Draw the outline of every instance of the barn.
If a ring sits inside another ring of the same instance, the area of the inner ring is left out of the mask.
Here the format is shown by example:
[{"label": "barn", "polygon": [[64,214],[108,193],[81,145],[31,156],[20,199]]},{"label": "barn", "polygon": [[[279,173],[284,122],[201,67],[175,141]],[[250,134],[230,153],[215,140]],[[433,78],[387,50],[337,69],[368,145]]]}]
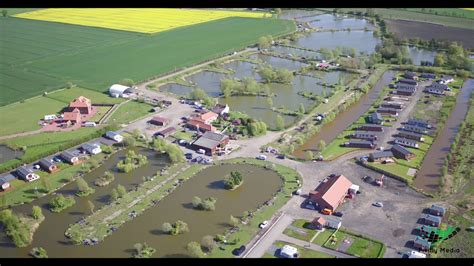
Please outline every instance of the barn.
[{"label": "barn", "polygon": [[128,98],[128,94],[132,93],[132,88],[130,87],[118,84],[113,84],[109,89],[109,95],[116,98],[120,97],[127,98]]},{"label": "barn", "polygon": [[205,150],[205,153],[212,156],[213,155],[219,150],[225,149],[225,147],[229,142],[229,138],[227,135],[219,133],[208,131],[202,135],[199,139],[192,143],[192,148],[197,149],[195,150],[201,149]]},{"label": "barn", "polygon": [[314,203],[320,210],[327,209],[334,211],[339,205],[343,203],[344,199],[348,193],[349,189],[353,184],[343,175],[336,176],[330,177],[322,181],[318,187],[314,191],[310,191],[309,195],[310,201]]}]

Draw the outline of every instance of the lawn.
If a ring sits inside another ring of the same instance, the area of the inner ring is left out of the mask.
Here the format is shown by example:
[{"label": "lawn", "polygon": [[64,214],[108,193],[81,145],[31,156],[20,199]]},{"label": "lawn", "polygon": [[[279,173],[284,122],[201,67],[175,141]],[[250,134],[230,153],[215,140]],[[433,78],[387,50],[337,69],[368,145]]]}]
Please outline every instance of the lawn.
[{"label": "lawn", "polygon": [[68,54],[62,54],[38,60],[29,65],[32,69],[68,79],[81,86],[99,91],[105,91],[110,85],[128,77],[137,82],[207,60],[221,56],[255,43],[261,35],[280,35],[294,31],[295,27],[294,23],[290,21],[270,19],[238,18],[228,18],[219,20],[171,30],[152,35],[143,35],[139,37],[131,38],[127,41],[116,41],[114,45],[104,45]]},{"label": "lawn", "polygon": [[194,135],[193,133],[187,132],[177,131],[179,132],[174,133],[172,136],[176,139],[190,141],[192,140]]},{"label": "lawn", "polygon": [[95,122],[99,122],[104,116],[112,107],[110,106],[98,106],[97,109],[97,113],[92,117],[88,120]]},{"label": "lawn", "polygon": [[413,176],[409,176],[407,173],[409,169],[409,167],[408,166],[397,163],[393,163],[385,164],[368,162],[367,164],[375,168],[380,169],[387,172],[400,177],[408,181],[408,182],[412,182],[414,178]]},{"label": "lawn", "polygon": [[193,9],[151,8],[143,9],[123,8],[119,9],[111,8],[50,8],[19,14],[15,17],[37,20],[104,28],[145,33],[156,33],[180,27],[192,25],[230,17],[239,17],[262,18],[265,16],[271,16],[271,14],[260,12],[236,11]]},{"label": "lawn", "polygon": [[455,253],[445,252],[440,252],[439,257],[456,258],[471,258],[474,251],[474,240],[473,233],[466,230],[466,228],[472,226],[472,215],[471,217],[471,221],[458,214],[452,212],[447,215],[449,218],[449,224],[461,228],[460,232],[450,239],[444,241],[438,248],[443,248],[450,249],[452,248],[461,250],[459,253],[453,252]]},{"label": "lawn", "polygon": [[[291,237],[305,241],[309,241],[315,235],[316,231],[312,229],[309,229],[303,226],[310,223],[308,221],[300,219],[294,221],[291,225],[292,226],[297,228],[302,231],[300,232],[296,230],[295,230],[289,226],[285,229],[283,233]],[[305,234],[303,233],[302,232],[305,232]]]},{"label": "lawn", "polygon": [[416,12],[422,13],[439,15],[443,16],[458,17],[472,19],[474,19],[474,10],[465,9],[461,8],[406,8],[407,11]]},{"label": "lawn", "polygon": [[90,99],[93,104],[116,104],[124,101],[124,98],[114,98],[109,96],[108,94],[95,91],[78,87],[72,87],[74,88],[66,89],[62,90],[51,93],[49,93],[46,97],[60,101],[68,104],[72,101],[79,96],[83,96]]},{"label": "lawn", "polygon": [[364,258],[379,258],[383,257],[385,250],[384,244],[378,241],[374,240],[358,235],[340,229],[335,233],[336,241],[333,245],[332,241],[329,241],[323,246],[338,251],[345,238],[351,238],[353,243],[347,248],[346,253],[356,256]]},{"label": "lawn", "polygon": [[347,153],[357,150],[361,150],[361,148],[344,147],[340,146],[346,142],[349,142],[351,139],[345,137],[350,134],[355,132],[355,130],[345,130],[331,142],[326,147],[321,153],[325,161],[326,160],[332,160]]},{"label": "lawn", "polygon": [[[56,173],[52,174],[47,173],[42,171],[38,173],[41,177],[38,181],[28,182],[16,179],[11,182],[13,189],[9,191],[2,194],[5,199],[5,204],[14,206],[19,204],[26,203],[30,202],[46,193],[44,186],[44,180],[46,177],[49,181],[51,188],[51,192],[63,185],[71,181],[71,178],[79,172],[80,172],[81,165],[59,164],[60,171]],[[103,161],[105,154],[98,154],[91,157],[99,162]],[[35,189],[35,188],[37,188],[37,193]]]},{"label": "lawn", "polygon": [[20,102],[0,107],[0,125],[5,125],[0,127],[0,136],[10,135],[17,133],[31,131],[40,129],[42,127],[38,123],[39,120],[44,118],[44,115],[51,114],[55,114],[62,110],[66,105],[62,102],[52,99],[42,96],[29,99]]},{"label": "lawn", "polygon": [[127,123],[144,116],[150,113],[152,106],[148,105],[149,104],[142,103],[135,101],[130,101],[123,104],[109,117],[108,122],[114,122],[120,124]]},{"label": "lawn", "polygon": [[[286,245],[289,245],[294,247],[298,249],[299,258],[334,258],[336,257],[322,252],[313,250],[306,248],[290,243],[283,241],[277,241],[273,243],[273,245],[279,248],[281,248]],[[271,256],[264,256],[267,258],[277,258],[272,253]]]},{"label": "lawn", "polygon": [[321,246],[325,243],[334,232],[336,230],[329,229],[325,229],[324,231],[319,233],[317,237],[313,240],[313,244],[314,243]]}]

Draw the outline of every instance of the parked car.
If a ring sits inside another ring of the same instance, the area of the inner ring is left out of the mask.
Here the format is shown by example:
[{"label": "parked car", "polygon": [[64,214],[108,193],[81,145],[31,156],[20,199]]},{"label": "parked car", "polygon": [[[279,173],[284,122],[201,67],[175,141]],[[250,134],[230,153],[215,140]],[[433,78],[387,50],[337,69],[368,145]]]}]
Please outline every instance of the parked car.
[{"label": "parked car", "polygon": [[53,160],[55,162],[59,162],[57,163],[62,162],[61,158],[58,157],[54,157]]},{"label": "parked car", "polygon": [[295,195],[300,195],[302,193],[302,189],[297,189],[299,190],[296,190],[292,193]]},{"label": "parked car", "polygon": [[186,159],[192,159],[193,158],[193,154],[191,153],[186,153],[185,156]]},{"label": "parked car", "polygon": [[35,169],[40,169],[40,165],[38,164],[36,164],[32,167]]},{"label": "parked car", "polygon": [[263,222],[259,224],[259,228],[262,229],[268,226],[268,221],[263,221]]},{"label": "parked car", "polygon": [[246,248],[243,244],[241,247],[237,248],[232,251],[232,254],[236,256],[240,256],[246,249]]},{"label": "parked car", "polygon": [[281,154],[280,154],[276,157],[279,159],[285,159],[285,155]]},{"label": "parked car", "polygon": [[205,150],[204,149],[200,149],[196,152],[200,154],[205,154]]},{"label": "parked car", "polygon": [[305,205],[306,210],[307,209],[315,210],[317,209],[313,206],[314,205],[309,204]]},{"label": "parked car", "polygon": [[468,227],[466,230],[473,232],[474,232],[474,226],[470,226],[472,227]]},{"label": "parked car", "polygon": [[337,175],[333,173],[328,176],[331,178],[332,178],[336,176]]},{"label": "parked car", "polygon": [[334,212],[333,215],[337,217],[342,217],[343,215],[343,213],[341,212]]},{"label": "parked car", "polygon": [[197,156],[199,157],[196,157],[196,162],[200,163],[205,159],[201,156]]},{"label": "parked car", "polygon": [[180,139],[178,143],[183,146],[185,146],[189,143],[187,141],[182,139],[181,141]]},{"label": "parked car", "polygon": [[267,158],[267,156],[262,154],[259,155],[255,158],[261,160],[266,160]]},{"label": "parked car", "polygon": [[321,211],[322,214],[331,215],[332,213],[333,212],[329,209],[326,208],[322,210]]},{"label": "parked car", "polygon": [[372,204],[374,205],[373,206],[379,207],[383,207],[383,203],[381,202],[376,202]]}]

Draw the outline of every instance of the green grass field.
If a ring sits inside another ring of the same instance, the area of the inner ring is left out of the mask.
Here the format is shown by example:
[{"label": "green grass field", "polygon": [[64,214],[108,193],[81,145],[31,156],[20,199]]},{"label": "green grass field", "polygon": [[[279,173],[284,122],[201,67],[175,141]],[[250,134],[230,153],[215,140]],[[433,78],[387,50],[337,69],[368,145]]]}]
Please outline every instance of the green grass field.
[{"label": "green grass field", "polygon": [[260,36],[269,34],[276,35],[292,31],[294,27],[293,22],[278,20],[266,19],[230,18],[216,21],[177,29],[150,36],[145,36],[111,46],[95,48],[72,54],[56,56],[39,60],[30,65],[34,69],[50,73],[57,76],[66,77],[87,88],[103,91],[111,84],[127,78],[139,81],[228,53],[256,42]]},{"label": "green grass field", "polygon": [[298,231],[293,229],[294,228],[288,227],[286,228],[283,233],[291,237],[305,241],[309,241],[314,236],[317,231],[303,227],[308,223],[310,223],[308,221],[301,219],[299,219],[294,221],[291,225],[299,229]]},{"label": "green grass field", "polygon": [[317,244],[318,245],[322,246],[334,232],[335,230],[326,228],[323,232],[319,233],[315,239],[314,238],[313,243]]},{"label": "green grass field", "polygon": [[92,104],[116,104],[124,101],[124,98],[111,98],[108,94],[99,92],[78,87],[73,87],[73,88],[61,90],[53,93],[49,93],[46,97],[60,101],[66,103],[64,104],[69,104],[73,100],[79,96],[83,96],[90,99],[92,102]]},{"label": "green grass field", "polygon": [[[313,250],[306,248],[290,243],[288,243],[284,241],[277,241],[273,243],[273,245],[279,248],[281,248],[286,245],[289,245],[294,247],[297,248],[299,254],[299,258],[334,258],[336,257],[322,252]],[[265,258],[278,258],[272,254],[266,253],[264,257]]]},{"label": "green grass field", "polygon": [[364,258],[377,258],[383,257],[384,249],[384,244],[378,241],[373,240],[350,233],[341,229],[335,233],[336,241],[334,245],[331,240],[325,243],[324,247],[332,249],[337,250],[339,249],[343,241],[348,238],[352,239],[352,244],[347,248],[346,252],[353,255]]},{"label": "green grass field", "polygon": [[136,101],[129,101],[120,106],[108,119],[108,123],[116,123],[120,124],[127,123],[134,120],[144,116],[150,113],[152,106],[144,103],[140,103]]},{"label": "green grass field", "polygon": [[23,102],[14,103],[6,106],[0,107],[0,125],[7,125],[0,127],[0,136],[10,135],[12,134],[36,130],[42,128],[38,124],[39,119],[41,119],[47,114],[53,114],[57,113],[65,107],[66,107],[64,103],[56,100],[41,96],[29,99],[28,99]]},{"label": "green grass field", "polygon": [[402,178],[403,178],[409,182],[412,182],[414,178],[413,176],[409,176],[407,173],[410,167],[401,164],[395,163],[384,164],[368,162],[368,166],[369,165],[378,169],[380,169],[393,174]]},{"label": "green grass field", "polygon": [[413,12],[417,12],[421,13],[439,15],[443,16],[458,17],[463,18],[474,19],[474,11],[472,10],[468,10],[460,8],[406,8],[405,10]]},{"label": "green grass field", "polygon": [[42,8],[1,8],[0,10],[7,10],[9,16],[22,13],[33,11],[41,9]]}]

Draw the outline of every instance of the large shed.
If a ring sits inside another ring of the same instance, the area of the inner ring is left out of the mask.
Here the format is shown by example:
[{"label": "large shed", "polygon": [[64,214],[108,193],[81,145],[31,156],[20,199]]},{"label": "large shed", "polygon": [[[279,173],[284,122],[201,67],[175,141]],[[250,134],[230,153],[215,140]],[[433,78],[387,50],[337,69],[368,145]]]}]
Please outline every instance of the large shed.
[{"label": "large shed", "polygon": [[229,142],[229,138],[227,135],[209,131],[207,131],[197,140],[191,145],[195,149],[201,149],[205,150],[206,154],[211,155],[212,155],[219,149],[224,149],[225,147]]},{"label": "large shed", "polygon": [[314,191],[310,191],[309,195],[310,201],[315,203],[319,208],[321,210],[326,208],[334,211],[344,200],[349,191],[349,190],[352,185],[351,181],[342,175],[338,175],[324,180]]},{"label": "large shed", "polygon": [[114,84],[109,88],[109,92],[110,96],[117,98],[119,97],[123,97],[124,95],[132,92],[132,88],[130,87],[118,84]]}]

